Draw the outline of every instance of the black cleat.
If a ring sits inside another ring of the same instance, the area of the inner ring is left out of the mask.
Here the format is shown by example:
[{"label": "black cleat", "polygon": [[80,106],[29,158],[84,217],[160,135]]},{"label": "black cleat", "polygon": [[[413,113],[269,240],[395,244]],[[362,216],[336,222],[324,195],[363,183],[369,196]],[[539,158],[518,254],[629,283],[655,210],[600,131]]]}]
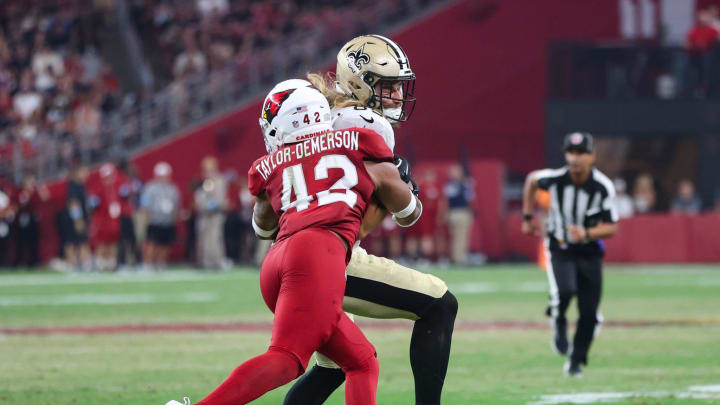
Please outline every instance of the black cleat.
[{"label": "black cleat", "polygon": [[583,378],[582,365],[581,363],[570,359],[565,362],[564,368],[564,374],[568,377]]},{"label": "black cleat", "polygon": [[555,318],[553,321],[554,336],[552,341],[551,346],[554,352],[562,356],[566,356],[569,351],[569,342],[567,336],[567,323],[566,319],[562,318]]}]

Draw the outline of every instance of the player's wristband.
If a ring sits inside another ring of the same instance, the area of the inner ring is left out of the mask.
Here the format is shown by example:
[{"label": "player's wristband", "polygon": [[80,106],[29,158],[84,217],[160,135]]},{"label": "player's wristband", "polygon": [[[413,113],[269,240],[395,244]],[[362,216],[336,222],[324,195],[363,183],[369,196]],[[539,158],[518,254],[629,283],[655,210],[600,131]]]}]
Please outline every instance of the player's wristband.
[{"label": "player's wristband", "polygon": [[[411,214],[409,214],[404,217],[400,217],[396,214],[393,214],[392,219],[396,222],[398,226],[403,227],[409,227],[413,225],[418,221],[422,214],[423,208],[422,204],[420,204],[419,207],[419,211],[420,211],[417,217],[410,223],[405,225],[401,224],[397,221],[397,218],[404,218],[410,215]],[[412,206],[414,208],[411,212],[412,214],[417,206],[417,203],[416,198],[413,194],[413,201],[408,207]],[[401,211],[402,212],[406,210]]]},{"label": "player's wristband", "polygon": [[533,219],[533,215],[531,214],[524,214],[523,217],[523,221],[531,221]]},{"label": "player's wristband", "polygon": [[393,216],[397,218],[405,218],[411,215],[415,210],[417,205],[417,201],[415,196],[411,193],[411,202],[408,204],[409,205],[400,211],[393,213]]},{"label": "player's wristband", "polygon": [[259,227],[255,221],[254,215],[252,218],[252,226],[254,230],[256,235],[263,238],[268,238],[272,236],[277,230],[278,226],[275,227],[271,230],[265,230]]}]

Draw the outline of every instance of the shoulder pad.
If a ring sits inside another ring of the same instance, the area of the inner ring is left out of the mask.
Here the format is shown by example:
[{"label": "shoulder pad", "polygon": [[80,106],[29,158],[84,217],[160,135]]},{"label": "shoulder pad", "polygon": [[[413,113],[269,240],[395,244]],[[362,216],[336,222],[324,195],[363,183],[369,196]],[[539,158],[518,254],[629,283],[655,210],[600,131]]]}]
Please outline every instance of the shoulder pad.
[{"label": "shoulder pad", "polygon": [[356,106],[354,107],[346,107],[332,110],[333,118],[333,129],[345,129],[354,127],[371,129],[379,134],[384,140],[389,149],[393,152],[395,143],[394,135],[394,131],[389,121],[380,114],[369,108]]}]

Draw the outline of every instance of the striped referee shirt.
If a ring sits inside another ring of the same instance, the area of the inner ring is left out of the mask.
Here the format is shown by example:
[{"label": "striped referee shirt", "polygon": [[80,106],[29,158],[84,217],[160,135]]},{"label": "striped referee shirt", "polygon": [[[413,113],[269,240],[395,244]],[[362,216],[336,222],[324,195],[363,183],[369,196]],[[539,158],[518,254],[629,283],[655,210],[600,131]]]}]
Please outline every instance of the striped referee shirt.
[{"label": "striped referee shirt", "polygon": [[608,223],[614,223],[618,221],[618,214],[614,204],[615,190],[613,183],[609,178],[594,167],[589,177],[584,184],[577,186],[572,183],[567,166],[559,169],[546,169],[538,171],[535,176],[539,188],[549,191],[551,199],[550,211],[547,218],[546,227],[550,250],[566,249],[602,252],[603,248],[599,241],[571,241],[567,228],[568,224],[587,228],[592,227],[601,222]]}]

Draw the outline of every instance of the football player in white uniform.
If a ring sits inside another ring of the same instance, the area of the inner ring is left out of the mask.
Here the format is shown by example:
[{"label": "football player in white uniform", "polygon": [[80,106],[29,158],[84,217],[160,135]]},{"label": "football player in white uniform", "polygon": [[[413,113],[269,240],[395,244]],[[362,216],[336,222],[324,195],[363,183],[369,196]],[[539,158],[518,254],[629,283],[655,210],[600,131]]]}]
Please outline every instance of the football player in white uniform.
[{"label": "football player in white uniform", "polygon": [[[401,318],[415,321],[410,346],[410,359],[415,381],[416,405],[439,405],[448,363],[453,329],[458,306],[456,298],[439,278],[400,265],[391,260],[367,254],[364,249],[356,246],[347,269],[347,281],[343,310],[353,314],[374,318],[392,319]],[[308,80],[327,97],[332,108],[334,129],[359,127],[372,129],[383,137],[392,151],[395,145],[393,125],[408,119],[413,112],[415,99],[413,95],[415,78],[405,53],[393,40],[377,35],[368,35],[355,38],[343,46],[338,54],[335,78],[313,74],[308,75]],[[284,405],[320,405],[345,379],[343,372],[329,360],[318,355],[318,364],[295,383],[285,399]],[[372,209],[368,209],[365,216],[361,238],[381,222],[388,212],[378,204]],[[418,192],[405,159],[396,156],[396,162],[402,178]]]}]

